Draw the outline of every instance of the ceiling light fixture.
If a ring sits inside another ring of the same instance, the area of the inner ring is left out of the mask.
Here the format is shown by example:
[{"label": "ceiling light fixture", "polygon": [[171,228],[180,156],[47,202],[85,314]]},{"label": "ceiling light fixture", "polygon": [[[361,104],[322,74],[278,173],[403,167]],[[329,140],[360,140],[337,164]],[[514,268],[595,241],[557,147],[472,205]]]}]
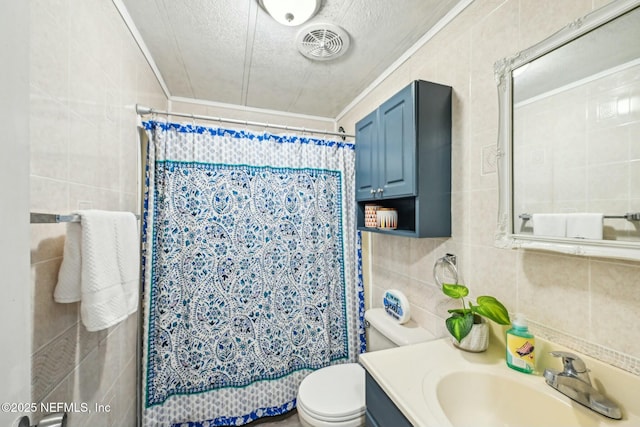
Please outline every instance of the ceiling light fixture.
[{"label": "ceiling light fixture", "polygon": [[312,18],[318,11],[322,0],[258,0],[259,4],[264,8],[271,17],[281,24],[289,26],[295,26],[300,25]]}]

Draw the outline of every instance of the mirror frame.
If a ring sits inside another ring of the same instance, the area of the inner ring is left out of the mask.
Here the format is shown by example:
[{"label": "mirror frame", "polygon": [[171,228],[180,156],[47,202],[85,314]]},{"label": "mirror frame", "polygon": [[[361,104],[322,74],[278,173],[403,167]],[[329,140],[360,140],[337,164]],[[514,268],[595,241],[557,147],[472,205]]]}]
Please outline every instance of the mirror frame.
[{"label": "mirror frame", "polygon": [[499,122],[497,152],[496,157],[498,169],[499,199],[497,230],[495,237],[495,246],[502,248],[516,248],[545,250],[574,255],[640,260],[640,243],[609,240],[587,240],[571,238],[561,238],[516,234],[513,229],[513,207],[512,203],[513,189],[512,145],[513,141],[512,112],[513,83],[512,74],[513,70],[544,55],[549,52],[640,6],[640,0],[615,0],[583,17],[575,20],[548,38],[510,57],[497,61],[494,66],[495,77],[498,90],[499,106]]}]

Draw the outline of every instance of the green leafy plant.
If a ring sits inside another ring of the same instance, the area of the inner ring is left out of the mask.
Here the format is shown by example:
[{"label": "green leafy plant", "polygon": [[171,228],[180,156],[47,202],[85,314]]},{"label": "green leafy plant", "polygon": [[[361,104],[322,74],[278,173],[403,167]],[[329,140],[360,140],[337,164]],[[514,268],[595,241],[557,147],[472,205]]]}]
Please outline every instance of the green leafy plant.
[{"label": "green leafy plant", "polygon": [[465,297],[469,295],[469,290],[465,285],[459,284],[445,284],[442,285],[442,290],[444,294],[454,299],[460,299],[462,303],[462,309],[451,309],[447,311],[452,315],[446,321],[446,326],[450,334],[459,342],[469,334],[474,324],[477,316],[481,316],[491,320],[502,325],[509,325],[510,321],[508,311],[502,303],[492,296],[482,296],[478,297],[475,305],[471,301],[465,302]]}]

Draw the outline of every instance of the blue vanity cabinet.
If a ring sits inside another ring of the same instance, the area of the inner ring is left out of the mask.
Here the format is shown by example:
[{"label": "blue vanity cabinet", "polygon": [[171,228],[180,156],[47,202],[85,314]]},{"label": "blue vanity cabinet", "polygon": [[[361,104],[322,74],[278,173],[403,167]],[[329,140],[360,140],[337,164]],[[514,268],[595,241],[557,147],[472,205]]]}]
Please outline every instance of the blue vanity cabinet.
[{"label": "blue vanity cabinet", "polygon": [[412,425],[367,371],[365,383],[366,418],[365,423],[366,427],[412,427]]},{"label": "blue vanity cabinet", "polygon": [[[449,237],[451,233],[451,87],[421,80],[417,80],[405,87],[356,124],[356,181],[357,223],[360,230],[416,237]],[[395,208],[398,212],[398,227],[394,230],[363,227],[365,204],[374,204],[385,207]]]}]

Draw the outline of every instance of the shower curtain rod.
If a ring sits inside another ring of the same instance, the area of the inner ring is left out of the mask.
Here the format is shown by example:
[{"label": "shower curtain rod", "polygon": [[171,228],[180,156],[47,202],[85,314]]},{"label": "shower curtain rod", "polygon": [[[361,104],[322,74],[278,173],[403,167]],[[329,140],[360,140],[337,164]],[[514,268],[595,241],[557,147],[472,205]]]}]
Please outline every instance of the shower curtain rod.
[{"label": "shower curtain rod", "polygon": [[172,112],[157,110],[150,107],[142,106],[136,103],[136,113],[139,115],[158,114],[162,115],[183,117],[200,120],[213,121],[252,126],[300,132],[336,136],[340,137],[344,140],[346,138],[355,138],[355,135],[347,134],[343,132],[336,132],[303,128],[304,127],[296,127],[273,124],[242,120],[208,116],[193,114]]}]

